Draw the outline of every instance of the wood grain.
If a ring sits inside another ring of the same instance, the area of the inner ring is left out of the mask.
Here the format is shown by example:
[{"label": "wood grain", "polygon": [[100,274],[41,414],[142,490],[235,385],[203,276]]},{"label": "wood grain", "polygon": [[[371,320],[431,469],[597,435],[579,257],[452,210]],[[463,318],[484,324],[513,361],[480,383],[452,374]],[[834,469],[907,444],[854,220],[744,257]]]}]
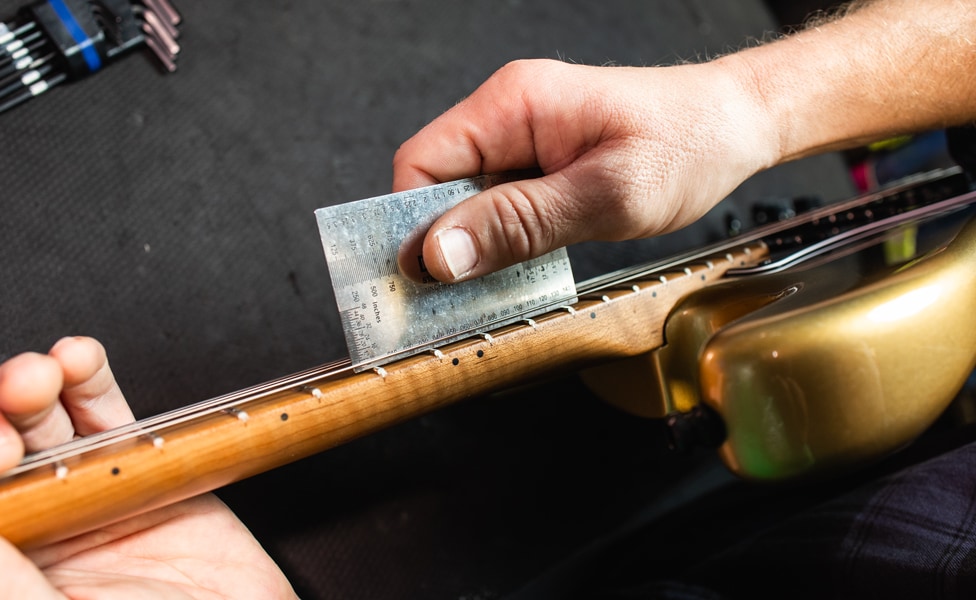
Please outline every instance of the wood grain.
[{"label": "wood grain", "polygon": [[526,322],[445,346],[441,350],[400,360],[376,371],[325,377],[310,384],[277,392],[237,406],[239,410],[210,414],[74,456],[46,466],[0,479],[0,536],[25,549],[74,536],[142,512],[174,503],[299,459],[460,400],[509,387],[530,380],[647,352],[661,345],[663,327],[670,311],[683,297],[721,279],[730,267],[758,261],[765,253],[759,244],[750,248],[705,259],[581,299],[571,308],[562,308]]}]

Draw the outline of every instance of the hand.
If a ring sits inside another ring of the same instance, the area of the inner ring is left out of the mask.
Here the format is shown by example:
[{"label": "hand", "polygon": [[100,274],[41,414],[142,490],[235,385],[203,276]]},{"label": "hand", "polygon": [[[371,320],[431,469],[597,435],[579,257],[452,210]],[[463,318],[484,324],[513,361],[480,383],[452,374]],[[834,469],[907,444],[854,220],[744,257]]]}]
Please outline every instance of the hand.
[{"label": "hand", "polygon": [[472,175],[538,167],[545,173],[542,178],[498,186],[463,202],[436,221],[423,239],[406,242],[398,254],[402,272],[418,278],[416,255],[421,252],[429,275],[446,282],[473,278],[575,242],[594,239],[615,240],[648,236],[674,230],[695,220],[755,172],[782,162],[902,134],[968,123],[976,119],[976,78],[972,77],[976,13],[969,4],[939,0],[894,0],[852,3],[839,16],[784,39],[728,55],[708,63],[659,68],[588,67],[551,61],[520,61],[506,65],[471,95],[402,145],[394,160],[394,191],[398,191]]},{"label": "hand", "polygon": [[[0,598],[97,598],[102,599],[161,598],[295,598],[295,594],[281,572],[234,514],[213,495],[208,494],[123,521],[97,531],[21,554],[15,547],[0,538]],[[134,419],[110,370],[102,345],[90,338],[66,338],[58,342],[47,355],[32,353],[21,354],[0,365],[0,471],[13,467],[26,452],[42,450],[81,435],[86,435],[128,423]]]},{"label": "hand", "polygon": [[477,174],[540,167],[543,177],[500,185],[460,204],[437,220],[422,241],[400,249],[401,270],[414,276],[421,242],[425,266],[433,277],[448,282],[473,278],[576,242],[593,239],[616,240],[650,236],[677,229],[694,221],[748,177],[777,160],[777,140],[767,134],[761,106],[724,62],[661,68],[588,67],[538,59],[507,64],[471,95],[402,145],[394,159],[394,189],[398,191]]}]

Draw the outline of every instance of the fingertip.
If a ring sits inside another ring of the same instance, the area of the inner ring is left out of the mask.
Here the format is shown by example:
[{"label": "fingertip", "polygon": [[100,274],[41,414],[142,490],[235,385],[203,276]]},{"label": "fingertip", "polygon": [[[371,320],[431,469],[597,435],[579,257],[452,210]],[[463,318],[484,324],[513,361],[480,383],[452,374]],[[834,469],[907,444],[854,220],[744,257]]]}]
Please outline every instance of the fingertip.
[{"label": "fingertip", "polygon": [[107,364],[107,354],[102,344],[93,338],[83,336],[64,337],[53,345],[49,353],[59,363],[63,373],[63,387],[70,387],[90,380],[101,369]]},{"label": "fingertip", "polygon": [[402,143],[395,153],[392,161],[393,179],[392,191],[395,193],[437,184],[441,182],[432,172],[422,166],[427,161],[425,146],[422,141],[427,133],[427,127],[406,141]]},{"label": "fingertip", "polygon": [[0,365],[0,412],[15,416],[39,413],[49,408],[57,399],[63,385],[63,374],[59,363],[52,357],[38,353],[28,352],[14,357]]},{"label": "fingertip", "polygon": [[60,394],[61,401],[70,418],[76,434],[84,436],[128,423],[133,420],[133,415],[114,377],[104,346],[95,338],[79,336],[60,339],[51,349],[50,355],[57,360],[64,375],[64,384]]},{"label": "fingertip", "polygon": [[471,280],[539,256],[557,247],[553,244],[560,238],[552,219],[549,197],[554,195],[548,179],[535,178],[517,180],[500,184],[465,200],[442,215],[427,232],[423,247],[423,257],[428,270],[433,277],[445,283],[452,283]]}]

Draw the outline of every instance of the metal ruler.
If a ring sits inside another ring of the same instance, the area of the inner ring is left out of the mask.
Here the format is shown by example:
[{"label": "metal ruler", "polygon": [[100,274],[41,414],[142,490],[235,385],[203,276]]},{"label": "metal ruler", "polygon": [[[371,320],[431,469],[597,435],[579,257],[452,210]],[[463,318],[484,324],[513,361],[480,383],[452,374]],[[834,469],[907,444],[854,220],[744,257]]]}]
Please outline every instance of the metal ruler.
[{"label": "metal ruler", "polygon": [[407,237],[427,230],[435,219],[457,203],[509,178],[501,175],[486,175],[319,209],[315,213],[353,368],[359,371],[537,315],[557,304],[570,304],[576,301],[576,289],[567,253],[564,249],[474,280],[453,284],[444,284],[431,280],[420,284],[400,274],[397,261],[399,247]]}]

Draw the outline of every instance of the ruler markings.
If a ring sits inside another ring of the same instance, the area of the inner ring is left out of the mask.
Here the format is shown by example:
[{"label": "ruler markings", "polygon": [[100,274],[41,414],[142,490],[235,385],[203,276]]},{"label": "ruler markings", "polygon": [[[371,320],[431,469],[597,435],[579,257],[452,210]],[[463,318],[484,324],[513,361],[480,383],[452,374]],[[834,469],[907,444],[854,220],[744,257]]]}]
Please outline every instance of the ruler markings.
[{"label": "ruler markings", "polygon": [[500,327],[538,314],[555,304],[576,302],[576,291],[569,259],[564,249],[474,280],[449,285],[430,280],[423,283],[415,282],[400,274],[396,259],[399,247],[407,237],[424,232],[439,215],[459,202],[507,178],[496,175],[487,175],[318,209],[316,217],[354,370],[361,371],[408,354],[416,353],[469,336],[481,330]]}]

